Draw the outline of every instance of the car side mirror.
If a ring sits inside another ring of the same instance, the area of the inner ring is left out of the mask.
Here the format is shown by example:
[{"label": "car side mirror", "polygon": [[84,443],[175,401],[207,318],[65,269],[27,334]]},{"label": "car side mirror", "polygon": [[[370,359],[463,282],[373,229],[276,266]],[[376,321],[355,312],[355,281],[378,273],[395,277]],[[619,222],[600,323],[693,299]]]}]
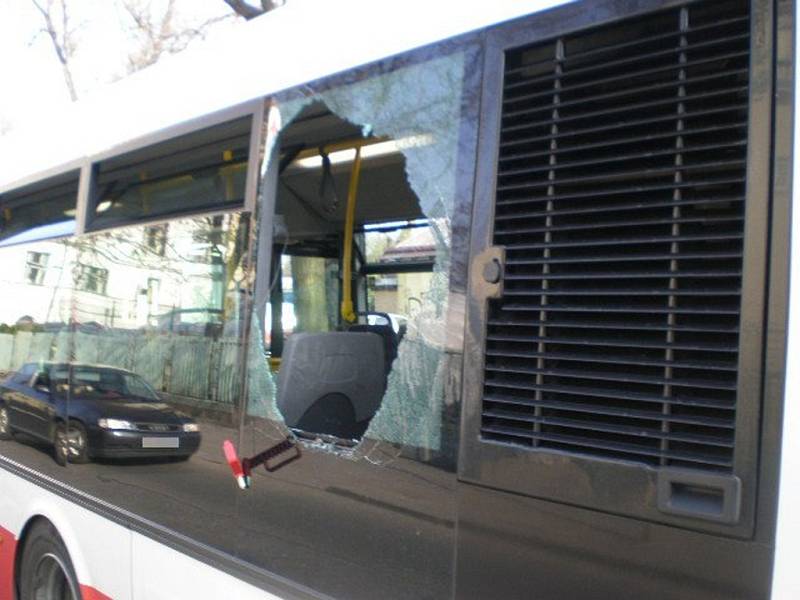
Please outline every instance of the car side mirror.
[{"label": "car side mirror", "polygon": [[39,375],[35,380],[33,385],[34,389],[40,392],[46,393],[50,393],[50,383],[49,378],[45,375]]}]

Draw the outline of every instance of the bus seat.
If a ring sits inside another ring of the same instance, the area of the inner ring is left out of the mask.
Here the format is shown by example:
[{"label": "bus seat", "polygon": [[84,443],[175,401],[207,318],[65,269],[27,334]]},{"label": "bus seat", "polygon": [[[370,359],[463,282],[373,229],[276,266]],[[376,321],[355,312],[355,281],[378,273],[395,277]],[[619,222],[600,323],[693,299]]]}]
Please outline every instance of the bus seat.
[{"label": "bus seat", "polygon": [[322,433],[344,438],[359,437],[379,407],[384,392],[386,375],[385,370],[384,344],[380,336],[370,332],[295,333],[287,339],[278,376],[278,406],[288,426],[313,433]]},{"label": "bus seat", "polygon": [[376,334],[381,337],[384,349],[385,367],[385,373],[387,376],[398,353],[399,339],[391,324],[353,324],[348,329],[349,332],[367,332]]}]

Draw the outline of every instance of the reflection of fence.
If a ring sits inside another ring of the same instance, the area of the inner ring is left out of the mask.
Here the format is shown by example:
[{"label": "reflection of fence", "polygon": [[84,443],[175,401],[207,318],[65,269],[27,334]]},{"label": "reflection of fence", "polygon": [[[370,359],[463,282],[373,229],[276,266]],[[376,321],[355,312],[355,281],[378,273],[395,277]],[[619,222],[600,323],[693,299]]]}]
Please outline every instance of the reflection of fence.
[{"label": "reflection of fence", "polygon": [[[86,364],[98,364],[123,368],[139,374],[159,391],[188,399],[232,405],[239,392],[239,385],[237,364],[240,342],[231,338],[214,339],[196,336],[183,336],[125,331],[95,333],[74,333],[75,361]],[[39,332],[19,331],[14,334],[0,334],[0,371],[13,371],[28,362],[49,361],[66,361],[70,353],[69,332]]]}]

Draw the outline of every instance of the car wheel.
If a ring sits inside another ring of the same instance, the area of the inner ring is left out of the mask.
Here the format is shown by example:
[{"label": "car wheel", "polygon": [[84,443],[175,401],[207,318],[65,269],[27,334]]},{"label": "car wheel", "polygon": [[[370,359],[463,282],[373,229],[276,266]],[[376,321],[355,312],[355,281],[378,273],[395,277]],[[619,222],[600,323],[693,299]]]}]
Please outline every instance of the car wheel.
[{"label": "car wheel", "polygon": [[77,600],[81,598],[77,579],[68,553],[62,539],[53,525],[46,520],[38,520],[32,527],[25,540],[21,560],[19,575],[20,597],[33,599],[44,598],[56,598],[66,600]]},{"label": "car wheel", "polygon": [[59,425],[56,431],[54,446],[55,459],[58,464],[64,466],[68,462],[79,464],[88,462],[89,458],[88,453],[88,440],[86,431],[82,424],[76,421],[70,421],[68,429],[63,423]]},{"label": "car wheel", "polygon": [[3,405],[4,406],[0,406],[0,440],[7,440],[12,438],[12,434],[13,432],[10,423],[10,416],[7,407]]}]

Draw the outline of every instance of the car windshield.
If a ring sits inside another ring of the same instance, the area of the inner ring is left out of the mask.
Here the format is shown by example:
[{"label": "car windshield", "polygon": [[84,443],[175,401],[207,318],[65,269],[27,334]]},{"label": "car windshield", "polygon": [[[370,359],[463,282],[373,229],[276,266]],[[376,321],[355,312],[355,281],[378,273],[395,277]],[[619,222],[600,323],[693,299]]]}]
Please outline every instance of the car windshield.
[{"label": "car windshield", "polygon": [[[89,369],[77,367],[73,369],[73,387],[72,392],[75,397],[80,397],[98,399],[119,399],[133,401],[156,401],[160,399],[149,384],[136,374],[110,369]],[[55,391],[59,393],[66,392],[68,376],[68,370],[64,368],[53,372],[51,376]]]}]

